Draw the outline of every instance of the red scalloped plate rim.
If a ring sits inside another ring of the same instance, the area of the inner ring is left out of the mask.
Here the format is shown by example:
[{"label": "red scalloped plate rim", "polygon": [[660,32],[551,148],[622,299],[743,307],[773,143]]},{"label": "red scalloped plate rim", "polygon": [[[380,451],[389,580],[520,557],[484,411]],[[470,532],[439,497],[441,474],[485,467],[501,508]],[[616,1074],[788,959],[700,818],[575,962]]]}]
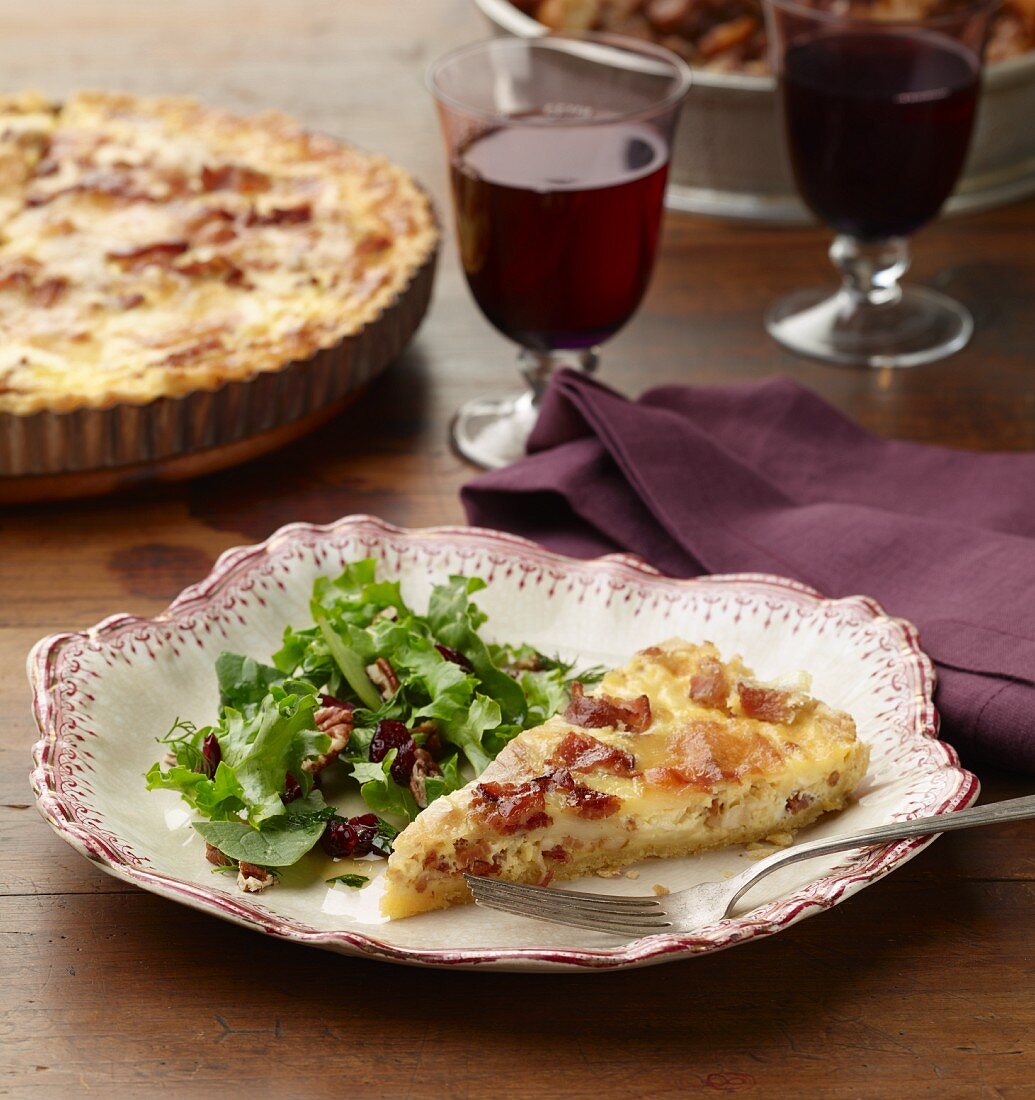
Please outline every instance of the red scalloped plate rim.
[{"label": "red scalloped plate rim", "polygon": [[[149,618],[115,613],[84,631],[53,634],[38,640],[28,656],[27,669],[33,692],[33,713],[41,736],[34,746],[31,782],[39,812],[61,838],[113,877],[240,925],[297,942],[386,961],[431,966],[604,971],[652,964],[716,951],[783,930],[806,916],[830,907],[894,870],[935,840],[934,836],[898,842],[872,853],[847,869],[813,881],[790,897],[693,935],[682,933],[651,936],[610,949],[572,948],[425,949],[395,946],[358,931],[313,931],[247,900],[214,893],[191,882],[155,872],[124,857],[90,824],[73,821],[51,760],[58,740],[51,673],[63,648],[73,642],[102,641],[126,630],[170,621],[207,604],[222,589],[281,544],[303,535],[319,539],[353,528],[373,529],[378,535],[409,540],[449,539],[506,549],[557,568],[596,569],[682,587],[741,584],[792,592],[823,604],[857,604],[869,617],[893,624],[902,635],[901,659],[915,670],[921,690],[912,712],[914,733],[926,739],[934,770],[955,773],[955,783],[941,802],[925,811],[937,815],[963,809],[976,799],[980,788],[978,778],[960,766],[956,750],[938,738],[939,717],[932,700],[936,672],[920,644],[919,632],[909,621],[889,616],[877,602],[863,595],[831,600],[799,581],[763,573],[719,574],[681,580],[667,577],[635,555],[622,553],[589,560],[568,558],[515,535],[477,527],[451,526],[405,529],[369,515],[352,515],[326,525],[296,523],[283,526],[261,543],[231,548],[222,553],[205,579],[184,589],[163,612]],[[754,915],[772,911],[765,920]]]}]

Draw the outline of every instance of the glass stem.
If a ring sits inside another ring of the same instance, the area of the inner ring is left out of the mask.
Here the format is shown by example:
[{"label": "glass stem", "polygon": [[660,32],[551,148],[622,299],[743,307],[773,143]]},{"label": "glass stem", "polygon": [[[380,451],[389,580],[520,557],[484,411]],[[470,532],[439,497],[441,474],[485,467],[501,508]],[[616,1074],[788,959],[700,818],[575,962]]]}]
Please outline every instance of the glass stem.
[{"label": "glass stem", "polygon": [[903,295],[898,282],[910,266],[909,241],[905,238],[891,238],[879,241],[863,242],[849,235],[837,235],[831,246],[829,256],[842,277],[842,292],[853,310],[865,305],[877,307],[897,304]]},{"label": "glass stem", "polygon": [[598,350],[594,348],[579,350],[557,350],[540,352],[525,348],[521,351],[519,357],[520,368],[531,389],[533,406],[539,405],[554,372],[561,367],[568,367],[592,374],[597,368],[599,360]]}]

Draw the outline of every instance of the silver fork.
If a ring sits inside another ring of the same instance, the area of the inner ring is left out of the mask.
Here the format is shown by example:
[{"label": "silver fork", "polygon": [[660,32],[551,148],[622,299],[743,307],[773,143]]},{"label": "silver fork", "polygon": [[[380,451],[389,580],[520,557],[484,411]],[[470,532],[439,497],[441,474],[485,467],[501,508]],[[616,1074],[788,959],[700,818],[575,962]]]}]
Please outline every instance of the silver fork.
[{"label": "silver fork", "polygon": [[819,856],[911,838],[929,836],[993,823],[1035,818],[1035,794],[960,811],[902,821],[852,834],[810,841],[776,853],[761,860],[737,876],[720,882],[708,882],[663,896],[616,896],[519,884],[470,875],[464,876],[479,906],[542,920],[632,938],[667,932],[694,932],[729,916],[738,900],[758,881],[782,867]]}]

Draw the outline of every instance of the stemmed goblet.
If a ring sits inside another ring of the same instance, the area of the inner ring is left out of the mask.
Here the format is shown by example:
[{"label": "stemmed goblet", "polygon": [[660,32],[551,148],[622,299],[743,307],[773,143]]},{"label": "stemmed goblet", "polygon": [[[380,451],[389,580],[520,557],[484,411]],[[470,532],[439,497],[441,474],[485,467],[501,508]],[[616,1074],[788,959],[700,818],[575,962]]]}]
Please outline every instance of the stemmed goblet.
[{"label": "stemmed goblet", "polygon": [[978,104],[984,43],[995,0],[938,6],[934,15],[905,19],[882,19],[879,7],[855,0],[766,0],[766,14],[773,64],[779,80],[788,149],[799,192],[810,209],[837,234],[829,253],[843,280],[839,290],[799,291],[778,302],[766,315],[768,333],[792,351],[828,361],[876,367],[905,367],[940,359],[966,345],[974,327],[969,313],[961,304],[930,289],[898,284],[910,263],[908,236],[934,218],[954,188],[965,162]]},{"label": "stemmed goblet", "polygon": [[483,468],[501,467],[520,457],[550,375],[560,363],[592,371],[598,360],[597,347],[625,325],[639,304],[651,275],[661,220],[672,137],[678,110],[690,86],[690,71],[676,55],[649,43],[607,35],[553,35],[536,39],[496,39],[455,50],[432,65],[427,80],[437,103],[447,149],[461,262],[474,299],[493,326],[520,346],[520,367],[530,387],[522,394],[471,399],[460,408],[453,422],[453,442],[460,453]]}]

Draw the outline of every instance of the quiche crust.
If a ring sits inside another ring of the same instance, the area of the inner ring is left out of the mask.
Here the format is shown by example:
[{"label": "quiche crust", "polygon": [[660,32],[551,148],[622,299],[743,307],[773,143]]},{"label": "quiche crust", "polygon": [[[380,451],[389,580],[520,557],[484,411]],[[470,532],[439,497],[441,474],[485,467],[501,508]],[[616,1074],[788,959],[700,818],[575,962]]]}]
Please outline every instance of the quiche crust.
[{"label": "quiche crust", "polygon": [[334,346],[373,321],[395,300],[432,253],[439,235],[427,196],[404,170],[273,112],[244,117],[188,99],[85,91],[56,106],[33,92],[0,99],[0,412],[16,414],[142,404],[253,377]]},{"label": "quiche crust", "polygon": [[793,687],[759,684],[738,658],[723,663],[715,646],[674,639],[636,654],[628,664],[607,674],[598,692],[575,699],[565,714],[518,735],[474,783],[429,805],[397,839],[387,869],[382,912],[395,919],[471,901],[462,873],[489,875],[516,882],[545,883],[623,867],[649,857],[673,857],[796,831],[825,813],[842,808],[865,773],[870,749],[857,736],[853,719],[806,694],[806,677]]}]

